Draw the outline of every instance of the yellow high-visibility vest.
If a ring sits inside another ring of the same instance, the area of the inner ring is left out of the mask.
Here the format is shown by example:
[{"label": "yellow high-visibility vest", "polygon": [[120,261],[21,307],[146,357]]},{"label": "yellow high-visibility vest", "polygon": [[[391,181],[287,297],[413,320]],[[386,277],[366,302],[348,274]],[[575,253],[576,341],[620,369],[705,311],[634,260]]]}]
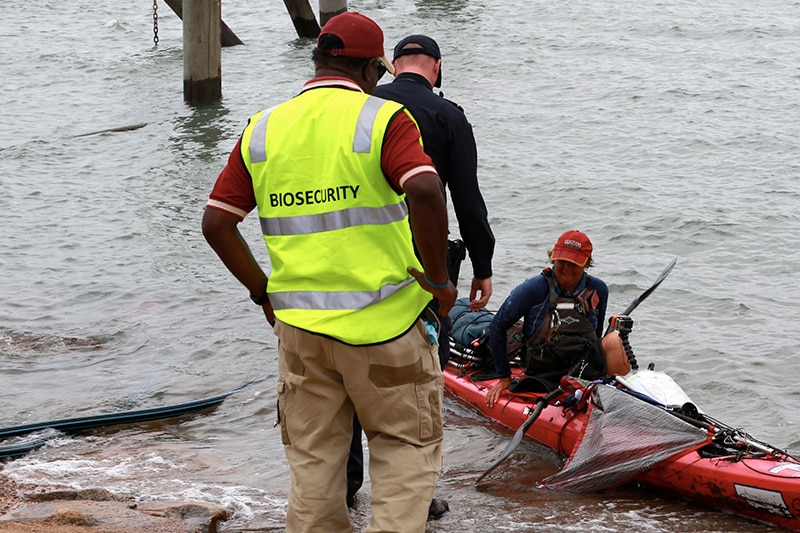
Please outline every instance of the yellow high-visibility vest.
[{"label": "yellow high-visibility vest", "polygon": [[393,339],[408,330],[432,297],[407,272],[407,266],[422,268],[414,252],[405,196],[392,190],[381,168],[381,149],[388,123],[397,112],[405,112],[401,105],[356,91],[330,87],[313,88],[271,109],[254,114],[243,134],[241,145],[242,157],[252,178],[261,227],[273,267],[267,290],[277,318],[287,324],[356,345],[379,343]]}]

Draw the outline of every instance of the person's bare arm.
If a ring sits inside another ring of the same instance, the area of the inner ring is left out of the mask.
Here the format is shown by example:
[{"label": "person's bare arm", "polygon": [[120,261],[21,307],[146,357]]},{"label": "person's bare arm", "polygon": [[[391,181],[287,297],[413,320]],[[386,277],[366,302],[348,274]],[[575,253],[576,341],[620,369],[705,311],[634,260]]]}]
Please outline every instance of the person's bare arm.
[{"label": "person's bare arm", "polygon": [[[238,229],[239,218],[222,210],[206,207],[202,221],[202,228],[203,234],[209,244],[232,274],[255,296],[260,296],[265,293],[268,281],[267,277],[255,259],[248,245],[241,235]],[[268,302],[262,306],[269,324],[274,325],[275,319],[272,305]]]},{"label": "person's bare arm", "polygon": [[[447,240],[447,214],[444,193],[439,177],[432,173],[424,173],[409,179],[404,188],[408,200],[411,226],[417,248],[420,254],[425,272],[421,273],[412,268],[408,270],[425,289],[432,293],[439,301],[439,314],[445,316],[453,306],[457,297],[457,289],[448,279],[446,260]],[[435,288],[424,279],[425,275],[433,283],[439,285],[448,284],[443,288]]]}]

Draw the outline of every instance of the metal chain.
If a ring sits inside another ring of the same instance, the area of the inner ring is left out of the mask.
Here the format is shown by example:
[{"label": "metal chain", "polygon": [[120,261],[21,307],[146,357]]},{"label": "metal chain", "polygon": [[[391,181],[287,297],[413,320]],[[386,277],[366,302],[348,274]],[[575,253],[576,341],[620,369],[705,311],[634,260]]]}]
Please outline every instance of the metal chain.
[{"label": "metal chain", "polygon": [[153,38],[155,46],[157,46],[159,41],[158,32],[158,9],[157,0],[153,0],[153,30],[154,36]]}]

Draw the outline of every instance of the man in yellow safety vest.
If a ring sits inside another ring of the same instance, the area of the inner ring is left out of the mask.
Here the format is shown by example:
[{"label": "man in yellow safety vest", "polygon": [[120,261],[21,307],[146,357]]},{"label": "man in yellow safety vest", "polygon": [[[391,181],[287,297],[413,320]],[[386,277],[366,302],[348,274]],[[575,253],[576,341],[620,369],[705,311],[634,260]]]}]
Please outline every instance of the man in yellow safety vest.
[{"label": "man in yellow safety vest", "polygon": [[[351,527],[345,501],[345,468],[352,432],[353,416],[356,412],[370,443],[372,491],[369,531],[424,532],[430,502],[441,471],[443,380],[437,354],[437,318],[425,308],[435,295],[444,317],[458,294],[446,271],[447,219],[443,187],[430,158],[423,152],[418,126],[403,105],[370,96],[382,74],[393,66],[385,59],[382,30],[374,21],[358,13],[346,12],[331,18],[322,30],[312,57],[316,73],[296,97],[252,116],[209,196],[202,223],[203,235],[232,274],[247,288],[253,301],[261,307],[279,339],[278,403],[283,445],[292,474],[286,522],[286,532],[304,531],[349,532]],[[255,208],[273,268],[268,278],[239,232],[238,224]],[[415,243],[422,261],[413,253]]]}]

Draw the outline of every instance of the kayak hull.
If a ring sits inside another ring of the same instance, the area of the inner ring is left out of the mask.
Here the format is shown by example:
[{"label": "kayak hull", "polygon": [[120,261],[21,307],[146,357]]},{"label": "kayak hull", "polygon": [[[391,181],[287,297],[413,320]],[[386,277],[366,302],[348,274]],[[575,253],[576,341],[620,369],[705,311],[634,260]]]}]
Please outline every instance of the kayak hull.
[{"label": "kayak hull", "polygon": [[[714,457],[699,450],[690,450],[662,461],[636,476],[633,481],[700,503],[794,531],[800,531],[800,463],[789,456],[760,458],[747,455]],[[448,365],[444,372],[445,389],[456,399],[471,406],[488,418],[514,431],[520,427],[534,408],[535,400],[545,393],[504,393],[492,408],[486,406],[485,397],[498,380],[475,381],[466,373],[455,366]],[[527,438],[566,457],[572,452],[588,423],[588,413],[565,409],[561,406],[548,405],[525,433]],[[518,378],[522,375],[521,370],[515,369]]]}]

